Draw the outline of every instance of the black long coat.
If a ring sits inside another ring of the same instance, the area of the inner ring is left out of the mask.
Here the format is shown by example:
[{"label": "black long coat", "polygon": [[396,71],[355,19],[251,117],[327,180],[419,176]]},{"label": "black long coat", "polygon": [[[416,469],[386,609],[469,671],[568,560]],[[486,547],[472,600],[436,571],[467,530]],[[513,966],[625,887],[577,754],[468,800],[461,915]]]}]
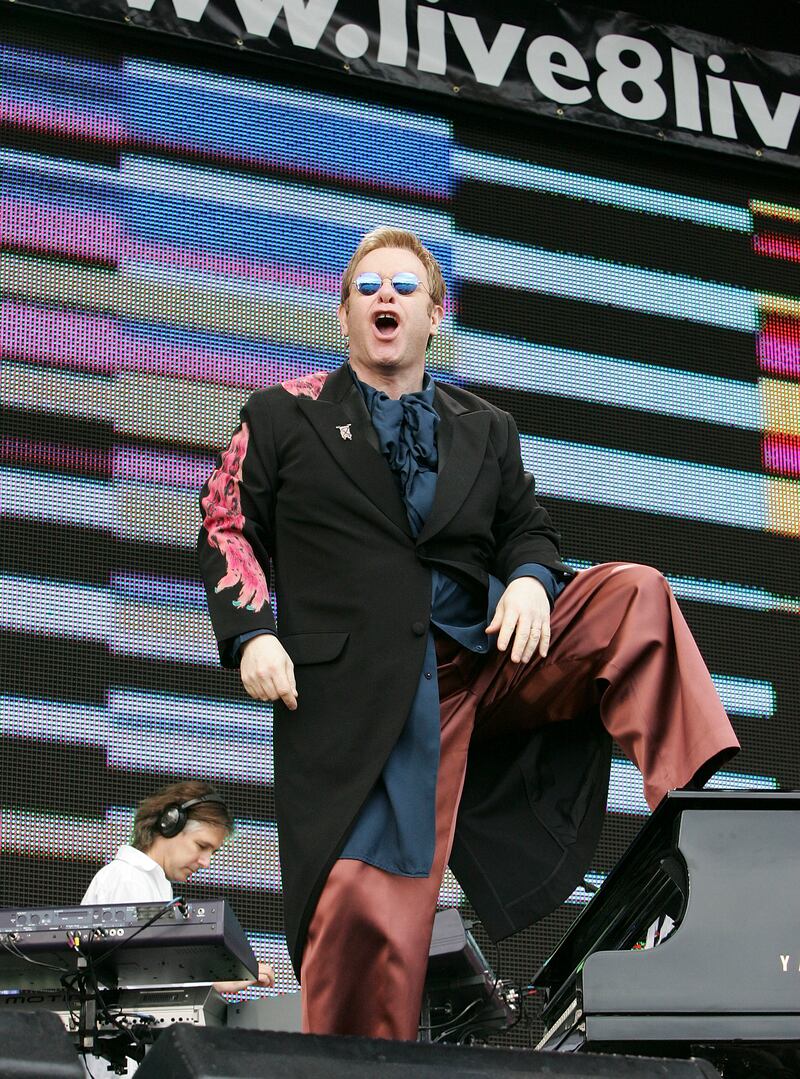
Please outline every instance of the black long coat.
[{"label": "black long coat", "polygon": [[[275,626],[266,590],[270,557],[275,569],[280,639],[294,662],[298,689],[298,711],[274,704],[275,797],[280,843],[287,938],[295,970],[299,969],[308,924],[327,873],[402,730],[419,679],[430,616],[432,567],[438,567],[470,588],[485,589],[488,572],[503,580],[522,563],[536,562],[563,572],[555,531],[522,466],[517,430],[510,415],[458,387],[437,384],[439,474],[434,505],[420,536],[412,539],[398,486],[381,452],[366,407],[345,366],[332,373],[254,393],[243,410],[241,424],[200,497],[205,517],[197,549],[223,665],[232,666],[230,642],[241,633]],[[608,778],[608,741],[598,726],[578,720],[476,747],[470,755],[451,866],[487,929],[497,940],[541,918],[568,895],[587,869],[601,825]]]}]

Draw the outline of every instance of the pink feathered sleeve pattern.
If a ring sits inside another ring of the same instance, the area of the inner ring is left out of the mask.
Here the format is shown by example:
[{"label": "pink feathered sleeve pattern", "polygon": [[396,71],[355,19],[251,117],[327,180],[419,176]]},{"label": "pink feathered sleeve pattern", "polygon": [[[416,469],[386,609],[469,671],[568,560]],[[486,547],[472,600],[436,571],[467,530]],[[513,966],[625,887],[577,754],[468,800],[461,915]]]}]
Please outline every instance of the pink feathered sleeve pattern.
[{"label": "pink feathered sleeve pattern", "polygon": [[330,373],[326,371],[318,371],[295,379],[282,382],[282,387],[289,393],[296,397],[301,396],[317,400]]},{"label": "pink feathered sleeve pattern", "polygon": [[234,607],[244,607],[252,611],[259,611],[270,598],[265,574],[244,534],[245,519],[241,506],[240,482],[249,439],[248,424],[243,422],[222,454],[219,466],[210,477],[207,495],[200,501],[204,514],[203,525],[207,532],[209,544],[218,550],[225,560],[227,571],[214,587],[217,593],[227,588],[240,586],[238,596],[232,601]]}]

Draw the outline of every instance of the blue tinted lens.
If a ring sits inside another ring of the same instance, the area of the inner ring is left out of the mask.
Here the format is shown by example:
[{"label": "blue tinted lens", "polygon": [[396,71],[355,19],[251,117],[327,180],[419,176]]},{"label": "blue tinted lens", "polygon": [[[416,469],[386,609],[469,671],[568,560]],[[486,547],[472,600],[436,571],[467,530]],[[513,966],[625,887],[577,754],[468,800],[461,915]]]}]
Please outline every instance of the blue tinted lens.
[{"label": "blue tinted lens", "polygon": [[392,279],[392,284],[395,291],[402,295],[408,295],[413,293],[419,287],[420,282],[417,276],[411,272],[398,272]]},{"label": "blue tinted lens", "polygon": [[[415,292],[420,285],[420,279],[413,272],[399,272],[391,278],[392,287],[399,295],[409,295]],[[358,292],[364,295],[374,295],[380,290],[383,280],[377,272],[366,272],[357,276],[355,280],[355,286]]]},{"label": "blue tinted lens", "polygon": [[381,287],[382,281],[380,275],[374,272],[366,272],[359,275],[355,281],[355,287],[362,295],[373,295],[377,293]]}]

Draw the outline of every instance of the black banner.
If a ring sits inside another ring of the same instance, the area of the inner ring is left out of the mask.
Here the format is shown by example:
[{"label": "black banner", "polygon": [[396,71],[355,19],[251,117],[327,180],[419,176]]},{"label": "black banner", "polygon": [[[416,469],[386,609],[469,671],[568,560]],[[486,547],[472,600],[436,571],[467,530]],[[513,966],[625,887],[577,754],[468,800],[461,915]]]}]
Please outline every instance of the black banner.
[{"label": "black banner", "polygon": [[29,0],[32,6],[128,24],[314,67],[400,86],[418,93],[422,107],[427,93],[442,94],[561,120],[568,120],[800,166],[800,56],[761,51],[675,26],[655,25],[625,13],[532,0],[523,20],[516,4],[506,18],[502,3],[449,0],[256,0]]}]

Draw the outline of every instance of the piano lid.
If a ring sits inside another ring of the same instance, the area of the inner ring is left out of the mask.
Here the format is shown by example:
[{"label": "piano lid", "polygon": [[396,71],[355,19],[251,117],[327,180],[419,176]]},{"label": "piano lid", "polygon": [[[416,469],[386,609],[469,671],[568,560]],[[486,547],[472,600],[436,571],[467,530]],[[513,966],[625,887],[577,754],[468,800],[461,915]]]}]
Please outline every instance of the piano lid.
[{"label": "piano lid", "polygon": [[[683,853],[677,844],[681,817],[687,810],[698,811],[755,812],[798,811],[798,818],[794,828],[800,843],[800,792],[748,791],[680,791],[670,792],[644,824],[639,833],[533,980],[533,987],[546,991],[551,1007],[572,989],[589,956],[599,951],[607,952],[630,948],[644,935],[654,919],[667,911],[678,924],[683,914],[691,882],[687,876]],[[800,953],[800,927],[794,940],[786,940],[783,955],[790,949]],[[681,934],[679,923],[670,939],[652,951],[662,951]],[[705,874],[705,890],[714,890],[713,874]],[[717,851],[721,863],[726,859],[726,850]],[[800,857],[792,871],[800,874]],[[791,899],[800,905],[795,889]],[[776,880],[771,888],[781,887]],[[797,985],[800,991],[800,976],[798,972]],[[707,856],[713,861],[714,851]]]}]

